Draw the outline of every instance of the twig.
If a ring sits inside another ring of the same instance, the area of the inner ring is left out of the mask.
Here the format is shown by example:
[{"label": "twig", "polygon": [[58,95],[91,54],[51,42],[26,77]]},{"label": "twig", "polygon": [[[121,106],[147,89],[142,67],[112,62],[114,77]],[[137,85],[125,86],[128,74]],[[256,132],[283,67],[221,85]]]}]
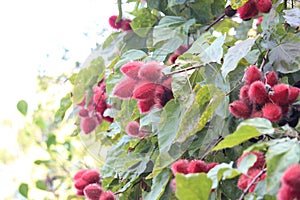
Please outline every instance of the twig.
[{"label": "twig", "polygon": [[201,160],[203,160],[211,151],[210,150],[218,144],[224,139],[221,135],[213,144],[202,156],[200,159]]},{"label": "twig", "polygon": [[208,26],[205,30],[204,28],[204,32],[203,30],[200,34],[202,34],[207,31],[220,21],[226,16],[225,13],[220,16],[210,24]]},{"label": "twig", "polygon": [[243,192],[239,199],[239,200],[243,200],[246,194],[247,195],[249,191],[249,190],[255,183],[259,177],[263,175],[263,173],[267,172],[266,171],[266,167],[265,169],[261,170],[252,180],[245,190]]},{"label": "twig", "polygon": [[189,67],[182,69],[177,70],[169,73],[164,75],[167,75],[165,76],[173,75],[179,73],[185,72],[191,70],[199,68],[206,66],[204,64],[202,65],[198,65]]},{"label": "twig", "polygon": [[242,84],[242,82],[239,82],[236,86],[227,93],[224,95],[226,96],[230,95],[232,92]]},{"label": "twig", "polygon": [[263,70],[263,66],[264,66],[267,59],[268,58],[269,50],[267,50],[266,54],[264,56],[261,64],[259,68],[262,72]]}]

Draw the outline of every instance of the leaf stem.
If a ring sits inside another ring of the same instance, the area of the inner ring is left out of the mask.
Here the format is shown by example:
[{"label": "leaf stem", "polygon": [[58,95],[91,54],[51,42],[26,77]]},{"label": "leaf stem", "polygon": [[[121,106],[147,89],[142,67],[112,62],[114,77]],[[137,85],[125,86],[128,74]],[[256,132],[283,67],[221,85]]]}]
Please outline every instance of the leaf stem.
[{"label": "leaf stem", "polygon": [[173,75],[179,73],[185,72],[191,70],[200,68],[205,66],[207,65],[202,64],[200,65],[198,65],[189,67],[182,69],[181,69],[171,72],[167,74],[164,75],[168,76]]},{"label": "leaf stem", "polygon": [[268,59],[269,51],[271,50],[267,50],[266,54],[264,56],[261,64],[259,68],[262,72],[263,70],[263,68],[267,59]]},{"label": "leaf stem", "polygon": [[254,185],[258,178],[260,178],[263,174],[264,173],[266,172],[266,168],[265,168],[259,172],[252,180],[245,190],[243,192],[239,199],[239,200],[243,200],[246,194],[247,195],[248,193],[250,188]]}]

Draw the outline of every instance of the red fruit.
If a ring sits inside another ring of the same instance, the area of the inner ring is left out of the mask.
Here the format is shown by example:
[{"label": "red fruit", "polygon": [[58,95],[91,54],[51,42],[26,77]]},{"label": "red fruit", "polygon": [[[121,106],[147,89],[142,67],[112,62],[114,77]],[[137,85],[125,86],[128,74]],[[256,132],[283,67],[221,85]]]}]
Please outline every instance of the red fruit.
[{"label": "red fruit", "polygon": [[83,190],[89,183],[86,181],[81,179],[77,179],[75,182],[74,187],[79,190]]},{"label": "red fruit", "polygon": [[285,170],[285,171],[281,178],[281,182],[284,184],[285,184],[294,189],[300,189],[300,164],[294,164],[290,166]]},{"label": "red fruit", "polygon": [[127,19],[123,19],[122,22],[121,29],[125,31],[129,31],[132,30],[130,23],[131,23],[131,20]]},{"label": "red fruit", "polygon": [[103,192],[101,195],[101,196],[99,200],[115,200],[116,199],[114,193],[110,191],[106,191],[107,192]]},{"label": "red fruit", "polygon": [[272,87],[278,84],[279,81],[278,78],[277,74],[273,71],[272,71],[268,73],[267,73],[265,77],[265,84],[267,84],[271,86]]},{"label": "red fruit", "polygon": [[132,61],[134,62],[129,62],[124,65],[120,68],[120,71],[125,75],[135,80],[138,80],[139,79],[138,76],[139,71],[141,67],[144,63],[142,62],[136,61]]},{"label": "red fruit", "polygon": [[149,62],[143,65],[139,72],[139,78],[143,80],[147,80],[149,81],[156,82],[162,75],[162,71],[161,73],[162,67],[158,62],[154,61],[150,62]]},{"label": "red fruit", "polygon": [[133,93],[133,98],[137,99],[138,100],[146,100],[153,99],[155,94],[155,92],[157,85],[153,83],[149,82],[151,83],[147,82],[149,83],[146,83],[136,88]]},{"label": "red fruit", "polygon": [[103,191],[101,187],[97,184],[90,184],[86,186],[83,191],[84,195],[90,200],[99,200],[100,197]]},{"label": "red fruit", "polygon": [[156,88],[154,101],[158,108],[161,108],[165,106],[165,105],[169,100],[174,98],[173,95],[172,91],[169,89],[161,85],[158,85]]},{"label": "red fruit", "polygon": [[258,26],[262,23],[263,19],[263,16],[260,16],[257,20],[256,26]]},{"label": "red fruit", "polygon": [[247,105],[243,102],[239,100],[237,101],[235,101],[230,104],[229,105],[229,109],[230,111],[235,117],[242,118],[246,119],[250,117],[251,111]]},{"label": "red fruit", "polygon": [[264,13],[269,13],[270,9],[271,11],[272,5],[272,1],[270,0],[257,0],[256,4],[257,6],[258,11]]},{"label": "red fruit", "polygon": [[220,163],[214,162],[212,163],[208,163],[207,165],[208,171],[209,171],[217,165]]},{"label": "red fruit", "polygon": [[164,76],[161,84],[163,84],[161,85],[171,90],[171,86],[172,80],[171,76]]},{"label": "red fruit", "polygon": [[83,190],[77,190],[76,193],[77,196],[84,196]]},{"label": "red fruit", "polygon": [[115,85],[114,89],[113,90],[113,95],[121,99],[130,99],[132,97],[133,91],[134,91],[136,82],[132,79],[128,78],[126,78],[122,80],[122,81]]},{"label": "red fruit", "polygon": [[147,113],[152,109],[155,104],[154,99],[147,99],[149,100],[145,100],[141,101],[143,100],[138,101],[138,107],[141,113]]},{"label": "red fruit", "polygon": [[265,87],[264,83],[260,81],[254,81],[250,86],[248,93],[250,101],[252,101],[252,103],[259,104],[261,105],[267,102],[268,100],[268,94]]},{"label": "red fruit", "polygon": [[89,111],[86,109],[82,108],[78,113],[79,116],[83,118],[86,117],[90,116],[89,115]]},{"label": "red fruit", "polygon": [[271,121],[272,122],[277,122],[281,119],[282,115],[282,111],[281,107],[275,104],[271,103],[267,103],[262,109],[263,115],[263,117]]},{"label": "red fruit", "polygon": [[290,187],[287,185],[283,184],[279,190],[277,195],[277,199],[280,200],[299,200],[300,198],[300,194],[299,189],[295,190],[294,190]]},{"label": "red fruit", "polygon": [[200,173],[202,172],[207,173],[208,171],[207,165],[204,161],[200,160],[194,160],[190,162],[188,166],[188,173]]},{"label": "red fruit", "polygon": [[118,22],[116,22],[116,21],[118,17],[119,16],[114,15],[110,17],[109,18],[109,23],[112,28],[116,29],[120,29],[122,25],[122,20],[121,20]]},{"label": "red fruit", "polygon": [[286,105],[288,104],[289,92],[289,86],[285,84],[277,84],[271,89],[273,90],[272,94],[269,95],[270,100],[274,103],[278,105]]},{"label": "red fruit", "polygon": [[89,170],[83,174],[81,178],[83,180],[87,181],[89,183],[98,183],[100,180],[100,173],[96,170]]},{"label": "red fruit", "polygon": [[242,190],[245,190],[247,188],[248,184],[248,177],[244,174],[242,174],[239,178],[238,180],[237,187]]},{"label": "red fruit", "polygon": [[175,193],[176,191],[176,180],[174,177],[171,181],[171,184],[170,184],[172,192]]},{"label": "red fruit", "polygon": [[288,103],[291,104],[293,103],[297,100],[300,93],[300,89],[296,87],[290,87],[289,90]]},{"label": "red fruit", "polygon": [[[261,172],[261,169],[257,169],[253,168],[255,169],[249,169],[248,174],[247,172],[248,180],[247,186],[252,183],[253,179]],[[258,182],[264,180],[266,177],[266,173],[262,174],[259,178],[257,178],[253,185],[249,188],[249,192],[251,193],[254,192],[255,189]]]},{"label": "red fruit", "polygon": [[251,114],[251,118],[262,118],[263,116],[263,114],[261,110],[257,110],[253,109]]},{"label": "red fruit", "polygon": [[108,116],[106,116],[102,118],[104,120],[110,123],[112,123],[114,120],[115,119]]},{"label": "red fruit", "polygon": [[170,64],[174,64],[176,60],[176,59],[180,56],[174,53],[172,54],[171,54],[168,60]]},{"label": "red fruit", "polygon": [[143,138],[147,136],[149,133],[146,129],[142,128],[141,128],[138,134],[139,139],[140,138]]},{"label": "red fruit", "polygon": [[262,74],[260,70],[258,69],[256,65],[251,65],[251,66],[247,68],[244,74],[243,80],[244,80],[245,85],[249,85],[256,81],[257,81],[261,80],[262,76]]},{"label": "red fruit", "polygon": [[249,103],[249,94],[248,96],[249,86],[247,85],[243,85],[245,86],[241,87],[239,95],[240,100],[241,100],[245,103]]},{"label": "red fruit", "polygon": [[140,129],[140,125],[139,123],[135,121],[132,121],[128,123],[125,130],[128,135],[132,137],[138,137],[138,136]]},{"label": "red fruit", "polygon": [[171,169],[174,175],[176,175],[176,173],[188,174],[189,173],[188,169],[189,165],[189,161],[185,159],[180,159],[173,163]]},{"label": "red fruit", "polygon": [[253,166],[249,168],[249,170],[252,169],[262,169],[265,165],[266,161],[265,160],[264,154],[260,152],[257,152],[253,151],[255,152],[247,152],[243,154],[238,158],[237,162],[237,166],[239,167],[243,159],[250,154],[255,155],[257,159],[256,158],[256,162],[253,165]]},{"label": "red fruit", "polygon": [[256,0],[248,0],[243,6],[237,9],[237,11],[239,14],[240,18],[244,20],[248,20],[254,17],[258,14],[258,8],[257,10]]},{"label": "red fruit", "polygon": [[284,105],[286,106],[280,106],[282,111],[282,115],[284,116],[284,115],[288,114],[289,110],[289,105]]},{"label": "red fruit", "polygon": [[177,55],[181,55],[182,54],[188,50],[188,46],[186,45],[181,45],[174,53]]},{"label": "red fruit", "polygon": [[87,118],[82,118],[81,121],[80,126],[82,131],[86,134],[88,134],[92,132],[96,127],[98,123],[96,118],[94,117],[85,117]]},{"label": "red fruit", "polygon": [[76,171],[78,172],[74,175],[73,180],[77,180],[77,179],[81,178],[81,177],[84,173],[88,171],[88,169],[82,169],[78,171]]}]

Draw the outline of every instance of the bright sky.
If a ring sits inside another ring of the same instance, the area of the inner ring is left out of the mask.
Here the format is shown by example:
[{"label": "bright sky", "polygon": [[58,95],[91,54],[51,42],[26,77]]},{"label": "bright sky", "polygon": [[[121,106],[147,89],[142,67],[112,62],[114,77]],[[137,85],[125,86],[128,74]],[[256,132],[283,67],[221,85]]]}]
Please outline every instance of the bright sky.
[{"label": "bright sky", "polygon": [[[59,75],[63,72],[70,73],[76,61],[83,63],[91,51],[91,49],[96,47],[96,42],[103,42],[102,29],[110,29],[108,22],[108,17],[119,12],[117,10],[116,0],[110,0],[106,1],[100,0],[10,0],[8,1],[0,1],[0,81],[1,101],[0,122],[0,148],[14,149],[17,144],[16,139],[17,130],[23,126],[24,119],[15,107],[20,98],[26,100],[29,104],[30,110],[36,101],[36,78],[38,74],[38,70],[42,70],[51,75]],[[12,184],[4,183],[2,175],[6,172],[0,162],[0,176],[2,180],[0,184],[1,191],[7,191]],[[67,62],[61,59],[64,53],[64,49],[68,49],[67,58]],[[3,124],[4,119],[13,123],[9,126]]]}]

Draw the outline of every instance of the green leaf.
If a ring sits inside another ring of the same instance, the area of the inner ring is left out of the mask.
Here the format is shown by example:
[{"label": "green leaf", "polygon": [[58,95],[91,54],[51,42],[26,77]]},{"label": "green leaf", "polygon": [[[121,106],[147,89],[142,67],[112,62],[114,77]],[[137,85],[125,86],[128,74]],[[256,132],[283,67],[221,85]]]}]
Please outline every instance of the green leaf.
[{"label": "green leaf", "polygon": [[20,100],[17,104],[17,108],[19,112],[25,116],[27,115],[28,105],[26,101],[24,100]]},{"label": "green leaf", "polygon": [[218,145],[213,148],[213,152],[214,151],[226,148],[230,148],[249,140],[250,139],[265,134],[272,134],[274,131],[273,127],[272,129],[272,124],[267,120],[263,118],[255,118],[247,120],[246,120],[240,123],[236,131],[232,134],[225,137],[223,141],[221,141]]},{"label": "green leaf", "polygon": [[300,43],[300,39],[291,33],[288,33],[286,37],[275,47],[269,52],[269,64],[273,66],[274,66],[275,70],[276,70],[282,73],[291,73],[295,72],[299,70],[300,60],[300,53],[299,49]]},{"label": "green leaf", "polygon": [[119,61],[115,64],[115,68],[117,68],[117,69],[123,65],[130,61],[139,60],[143,59],[143,58],[147,57],[147,55],[144,51],[140,50],[133,49],[129,50],[127,52],[123,53]]},{"label": "green leaf", "polygon": [[283,173],[286,169],[288,167],[293,164],[298,163],[300,160],[300,146],[299,142],[296,138],[292,139],[286,138],[281,138],[283,139],[279,139],[273,140],[273,145],[270,145],[268,150],[266,154],[267,172],[267,177],[266,181],[267,185],[267,193],[275,196],[280,186],[280,179]]},{"label": "green leaf", "polygon": [[177,5],[183,5],[189,3],[193,3],[196,1],[194,0],[168,0],[168,7],[171,7]]},{"label": "green leaf", "polygon": [[164,16],[160,21],[158,25],[154,27],[153,34],[153,43],[154,45],[161,41],[167,40],[173,38],[179,38],[183,40],[187,39],[188,34],[190,26],[192,26],[195,22],[194,18],[187,21],[182,17],[172,16]]},{"label": "green leaf", "polygon": [[54,122],[57,123],[61,122],[64,118],[66,111],[71,107],[72,103],[71,99],[70,94],[68,94],[60,100],[60,106],[58,110],[56,112],[54,118]]},{"label": "green leaf", "polygon": [[55,145],[56,143],[56,135],[53,134],[49,134],[47,137],[46,144],[48,149],[49,149],[51,145]]},{"label": "green leaf", "polygon": [[154,24],[155,24],[157,20],[156,16],[151,13],[150,9],[146,8],[143,8],[138,11],[137,15],[132,21],[130,24],[132,29],[135,33],[141,37],[146,37],[148,33],[151,29]]},{"label": "green leaf", "polygon": [[234,10],[235,9],[236,9],[240,7],[245,4],[248,0],[230,0],[230,4]]},{"label": "green leaf", "polygon": [[229,72],[233,71],[237,66],[240,60],[246,56],[250,50],[257,38],[257,37],[252,39],[250,38],[248,39],[238,43],[236,45],[229,48],[227,54],[225,54],[224,61],[224,62],[221,68],[222,74],[225,79]]},{"label": "green leaf", "polygon": [[206,51],[201,52],[199,56],[202,62],[205,63],[215,62],[220,63],[221,60],[223,56],[223,49],[222,47],[225,41],[226,37],[226,35],[222,35],[222,36],[217,37],[209,47],[204,50]]},{"label": "green leaf", "polygon": [[163,194],[166,187],[169,182],[170,178],[171,178],[172,174],[171,174],[169,169],[163,169],[158,175],[153,178],[152,182],[151,191],[145,195],[143,199],[146,200],[160,199],[160,198]]},{"label": "green leaf", "polygon": [[295,8],[291,9],[282,11],[286,14],[284,15],[283,16],[288,24],[290,24],[292,27],[297,28],[299,25],[300,27],[300,8]]},{"label": "green leaf", "polygon": [[200,200],[208,200],[211,190],[212,184],[212,180],[206,176],[208,175],[204,174],[206,173],[192,174],[185,175],[178,173],[176,175],[176,196],[177,196],[179,200],[193,200],[191,199]]},{"label": "green leaf", "polygon": [[27,183],[22,183],[19,185],[19,189],[18,190],[21,195],[26,198],[28,198],[28,192],[29,188]]},{"label": "green leaf", "polygon": [[45,181],[46,180],[37,180],[35,183],[36,187],[39,189],[43,190],[47,190],[47,185]]}]

